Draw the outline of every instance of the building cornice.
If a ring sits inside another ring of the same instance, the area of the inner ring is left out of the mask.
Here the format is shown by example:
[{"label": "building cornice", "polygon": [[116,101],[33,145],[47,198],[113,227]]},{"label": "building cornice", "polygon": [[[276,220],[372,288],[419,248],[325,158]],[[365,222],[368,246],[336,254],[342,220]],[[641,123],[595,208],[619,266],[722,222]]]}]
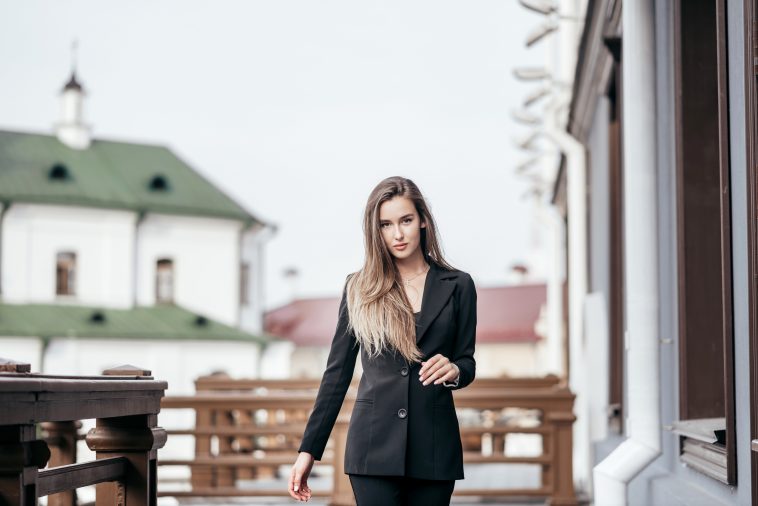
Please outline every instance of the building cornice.
[{"label": "building cornice", "polygon": [[576,138],[583,143],[587,141],[597,103],[597,96],[606,95],[614,62],[614,49],[619,55],[621,39],[621,0],[589,0],[586,20],[580,43],[571,101],[567,130]]}]

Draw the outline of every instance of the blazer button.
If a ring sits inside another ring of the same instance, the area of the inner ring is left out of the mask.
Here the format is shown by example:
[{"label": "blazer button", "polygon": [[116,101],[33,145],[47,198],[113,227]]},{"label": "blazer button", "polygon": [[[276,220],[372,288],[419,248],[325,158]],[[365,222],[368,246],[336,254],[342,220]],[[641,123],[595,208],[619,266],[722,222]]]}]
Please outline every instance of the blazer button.
[{"label": "blazer button", "polygon": [[409,372],[409,371],[407,367],[403,367],[400,372],[402,376],[407,376]]},{"label": "blazer button", "polygon": [[402,408],[398,410],[398,417],[402,419],[407,417],[407,413],[406,409]]}]

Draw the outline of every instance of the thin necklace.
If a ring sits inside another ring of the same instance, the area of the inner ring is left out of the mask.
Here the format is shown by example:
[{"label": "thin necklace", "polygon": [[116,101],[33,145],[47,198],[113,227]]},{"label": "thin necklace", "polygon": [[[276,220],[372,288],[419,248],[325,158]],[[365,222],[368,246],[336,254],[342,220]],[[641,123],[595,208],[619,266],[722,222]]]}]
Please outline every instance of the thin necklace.
[{"label": "thin necklace", "polygon": [[425,269],[423,271],[416,275],[411,278],[404,278],[403,281],[406,285],[410,283],[412,281],[428,271],[430,267],[428,263]]}]

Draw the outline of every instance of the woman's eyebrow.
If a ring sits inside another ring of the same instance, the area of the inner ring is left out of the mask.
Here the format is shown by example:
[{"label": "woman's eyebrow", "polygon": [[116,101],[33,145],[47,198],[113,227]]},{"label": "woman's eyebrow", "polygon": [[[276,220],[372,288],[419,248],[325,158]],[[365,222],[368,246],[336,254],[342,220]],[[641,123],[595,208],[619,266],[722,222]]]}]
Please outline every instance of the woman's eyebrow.
[{"label": "woman's eyebrow", "polygon": [[[413,217],[414,216],[413,213],[410,213],[400,217],[399,219],[402,220],[409,217]],[[380,223],[387,223],[391,222],[391,220],[381,219],[380,218]]]}]

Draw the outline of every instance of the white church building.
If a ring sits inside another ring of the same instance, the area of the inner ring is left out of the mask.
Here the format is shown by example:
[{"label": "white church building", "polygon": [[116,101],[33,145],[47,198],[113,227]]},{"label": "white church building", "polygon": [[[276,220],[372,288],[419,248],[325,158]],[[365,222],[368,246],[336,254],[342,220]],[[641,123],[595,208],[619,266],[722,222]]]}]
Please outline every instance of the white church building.
[{"label": "white church building", "polygon": [[94,375],[109,367],[127,363],[152,370],[155,376],[168,381],[170,393],[192,393],[195,377],[220,370],[235,376],[258,377],[263,349],[274,339],[262,333],[264,247],[277,228],[260,220],[221,191],[165,146],[95,139],[83,117],[84,90],[73,73],[61,94],[61,117],[51,133],[0,131],[0,356],[31,363],[33,372]]}]

